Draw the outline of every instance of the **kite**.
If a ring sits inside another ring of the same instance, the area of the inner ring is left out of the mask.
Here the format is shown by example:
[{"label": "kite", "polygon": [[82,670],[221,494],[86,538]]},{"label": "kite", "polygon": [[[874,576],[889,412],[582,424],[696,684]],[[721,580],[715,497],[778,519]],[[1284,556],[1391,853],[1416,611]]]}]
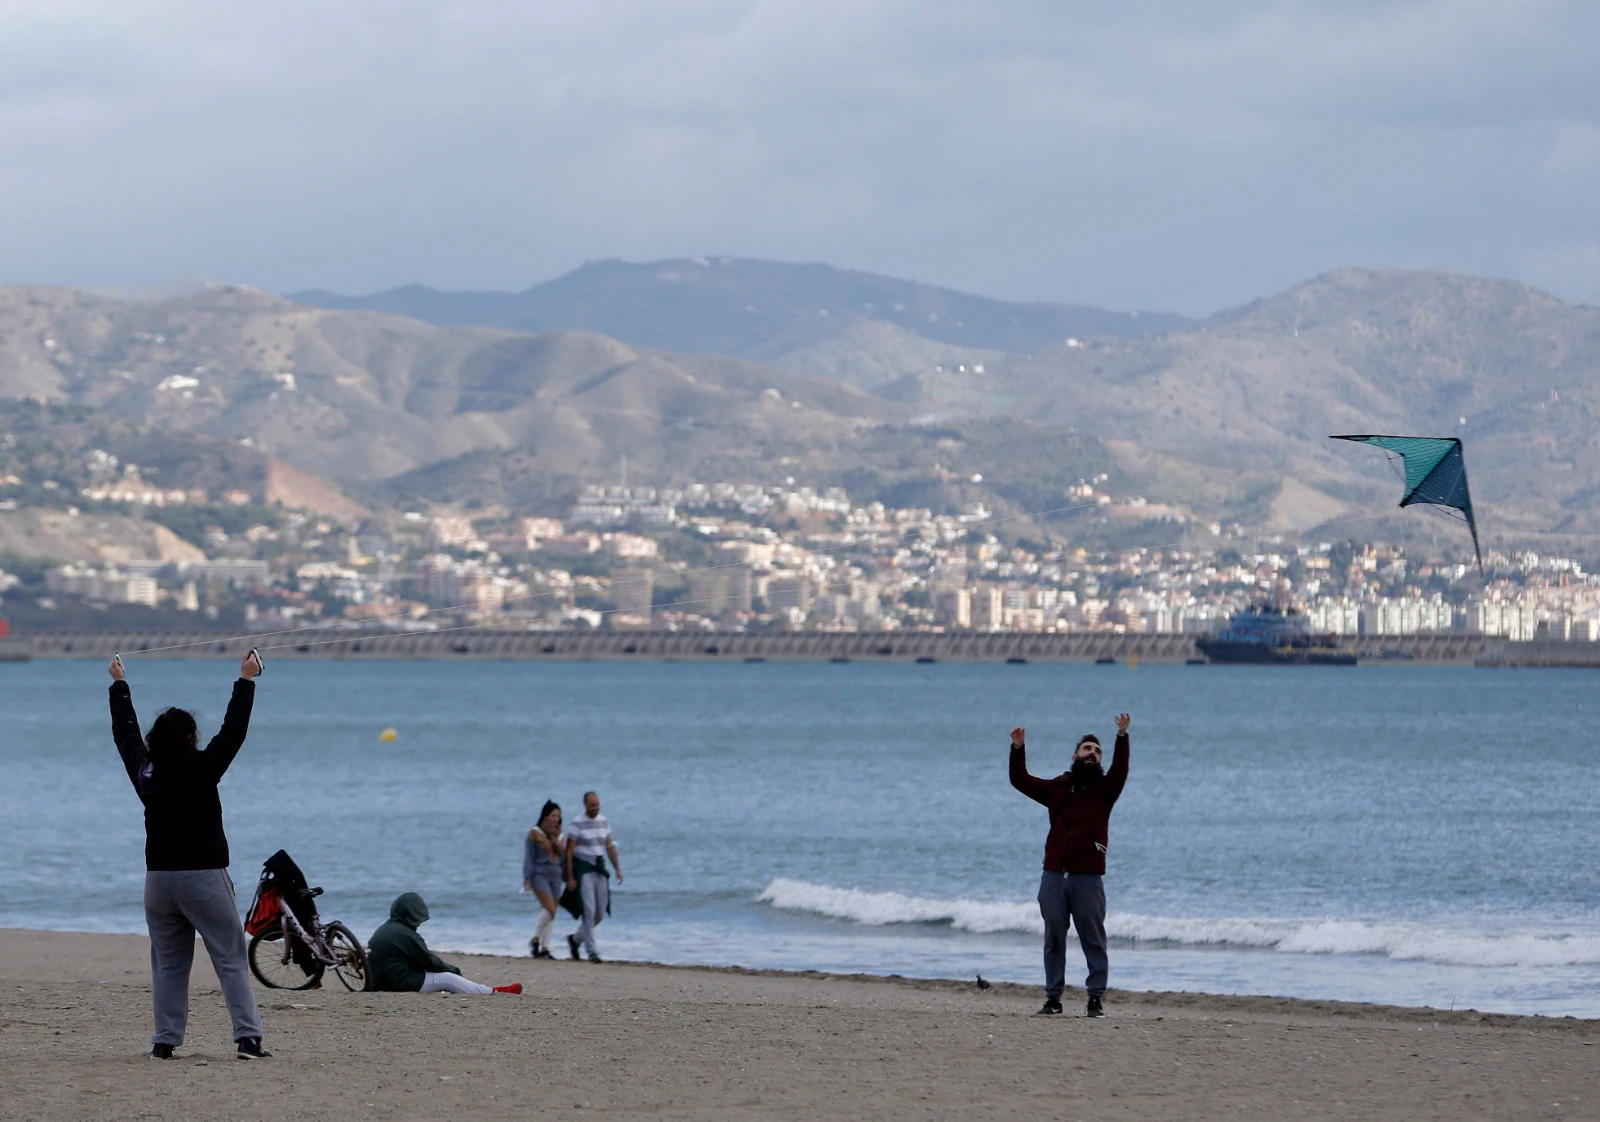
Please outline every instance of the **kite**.
[{"label": "kite", "polygon": [[1461,513],[1470,529],[1480,572],[1482,568],[1482,557],[1465,468],[1462,442],[1458,439],[1383,435],[1338,435],[1330,438],[1371,444],[1397,454],[1403,460],[1405,472],[1405,490],[1399,505],[1428,504],[1452,508]]}]

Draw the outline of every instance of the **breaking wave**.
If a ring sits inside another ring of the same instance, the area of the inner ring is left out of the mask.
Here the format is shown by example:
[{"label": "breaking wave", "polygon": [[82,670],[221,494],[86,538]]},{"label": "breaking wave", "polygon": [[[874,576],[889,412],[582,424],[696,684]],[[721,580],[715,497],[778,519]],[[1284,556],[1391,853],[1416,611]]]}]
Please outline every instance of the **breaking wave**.
[{"label": "breaking wave", "polygon": [[[1600,932],[1504,932],[1417,923],[1385,923],[1325,918],[1290,919],[1255,917],[1186,918],[1112,912],[1107,915],[1107,934],[1116,941],[1178,947],[1248,948],[1283,953],[1323,955],[1376,955],[1394,959],[1478,967],[1541,967],[1600,964]],[[871,892],[782,878],[773,880],[757,899],[781,910],[803,912],[865,925],[930,924],[980,934],[1010,933],[1043,934],[1043,925],[1035,903],[924,898],[891,892]]]}]

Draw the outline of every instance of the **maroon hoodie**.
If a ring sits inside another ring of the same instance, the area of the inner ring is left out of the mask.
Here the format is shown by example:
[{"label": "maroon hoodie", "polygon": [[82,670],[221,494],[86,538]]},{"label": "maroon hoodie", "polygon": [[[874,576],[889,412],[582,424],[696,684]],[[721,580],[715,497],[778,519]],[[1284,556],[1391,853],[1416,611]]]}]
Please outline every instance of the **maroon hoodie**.
[{"label": "maroon hoodie", "polygon": [[1010,752],[1009,775],[1012,787],[1047,807],[1051,822],[1042,866],[1047,872],[1104,874],[1110,813],[1123,789],[1127,777],[1129,758],[1129,738],[1123,732],[1116,737],[1112,764],[1104,776],[1094,782],[1076,788],[1070,771],[1052,779],[1034,777],[1026,770],[1025,747],[1013,747]]}]

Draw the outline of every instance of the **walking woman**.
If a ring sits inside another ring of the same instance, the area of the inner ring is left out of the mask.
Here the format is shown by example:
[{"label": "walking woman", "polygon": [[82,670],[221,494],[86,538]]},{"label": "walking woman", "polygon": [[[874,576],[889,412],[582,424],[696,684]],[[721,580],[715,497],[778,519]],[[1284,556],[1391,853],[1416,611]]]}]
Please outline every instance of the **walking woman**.
[{"label": "walking woman", "polygon": [[524,890],[534,893],[542,910],[534,937],[530,941],[530,950],[534,958],[551,958],[550,939],[557,908],[564,887],[562,865],[565,846],[561,808],[553,801],[547,801],[543,806],[537,825],[530,829],[526,839],[523,867]]},{"label": "walking woman", "polygon": [[151,945],[154,1022],[151,1057],[168,1060],[183,1041],[189,1008],[188,986],[197,931],[204,941],[231,1015],[238,1058],[255,1059],[271,1056],[261,1047],[262,1027],[247,970],[246,941],[228,869],[229,855],[217,785],[246,739],[260,660],[253,651],[244,656],[221,729],[201,752],[194,717],[183,709],[169,708],[159,713],[143,740],[120,657],[111,662],[110,708],[114,740],[129,778],[144,806],[146,873],[144,905]]}]

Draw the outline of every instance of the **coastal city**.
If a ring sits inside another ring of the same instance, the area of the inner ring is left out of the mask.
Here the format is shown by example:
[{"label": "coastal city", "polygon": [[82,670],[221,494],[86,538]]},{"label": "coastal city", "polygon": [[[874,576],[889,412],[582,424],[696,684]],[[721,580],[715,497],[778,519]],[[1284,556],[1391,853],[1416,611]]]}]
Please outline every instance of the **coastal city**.
[{"label": "coastal city", "polygon": [[462,510],[399,511],[354,523],[252,503],[249,494],[209,495],[120,483],[85,486],[67,513],[89,519],[99,510],[169,511],[187,504],[220,520],[194,521],[181,558],[0,570],[0,589],[13,616],[21,606],[36,628],[70,607],[139,606],[174,628],[209,621],[263,631],[312,625],[423,630],[465,624],[532,629],[1104,632],[1118,634],[1206,634],[1221,628],[1235,611],[1263,602],[1300,610],[1312,632],[1329,636],[1458,634],[1600,641],[1600,582],[1575,558],[1487,552],[1483,567],[1418,552],[1413,544],[1343,539],[1297,542],[1216,523],[1204,524],[1138,496],[1113,496],[1100,477],[1080,481],[1068,497],[1064,518],[1112,517],[1169,532],[1165,541],[1123,548],[1072,545],[1074,522],[995,512],[977,503],[955,514],[856,501],[842,489],[756,483],[586,487],[562,517]]}]

